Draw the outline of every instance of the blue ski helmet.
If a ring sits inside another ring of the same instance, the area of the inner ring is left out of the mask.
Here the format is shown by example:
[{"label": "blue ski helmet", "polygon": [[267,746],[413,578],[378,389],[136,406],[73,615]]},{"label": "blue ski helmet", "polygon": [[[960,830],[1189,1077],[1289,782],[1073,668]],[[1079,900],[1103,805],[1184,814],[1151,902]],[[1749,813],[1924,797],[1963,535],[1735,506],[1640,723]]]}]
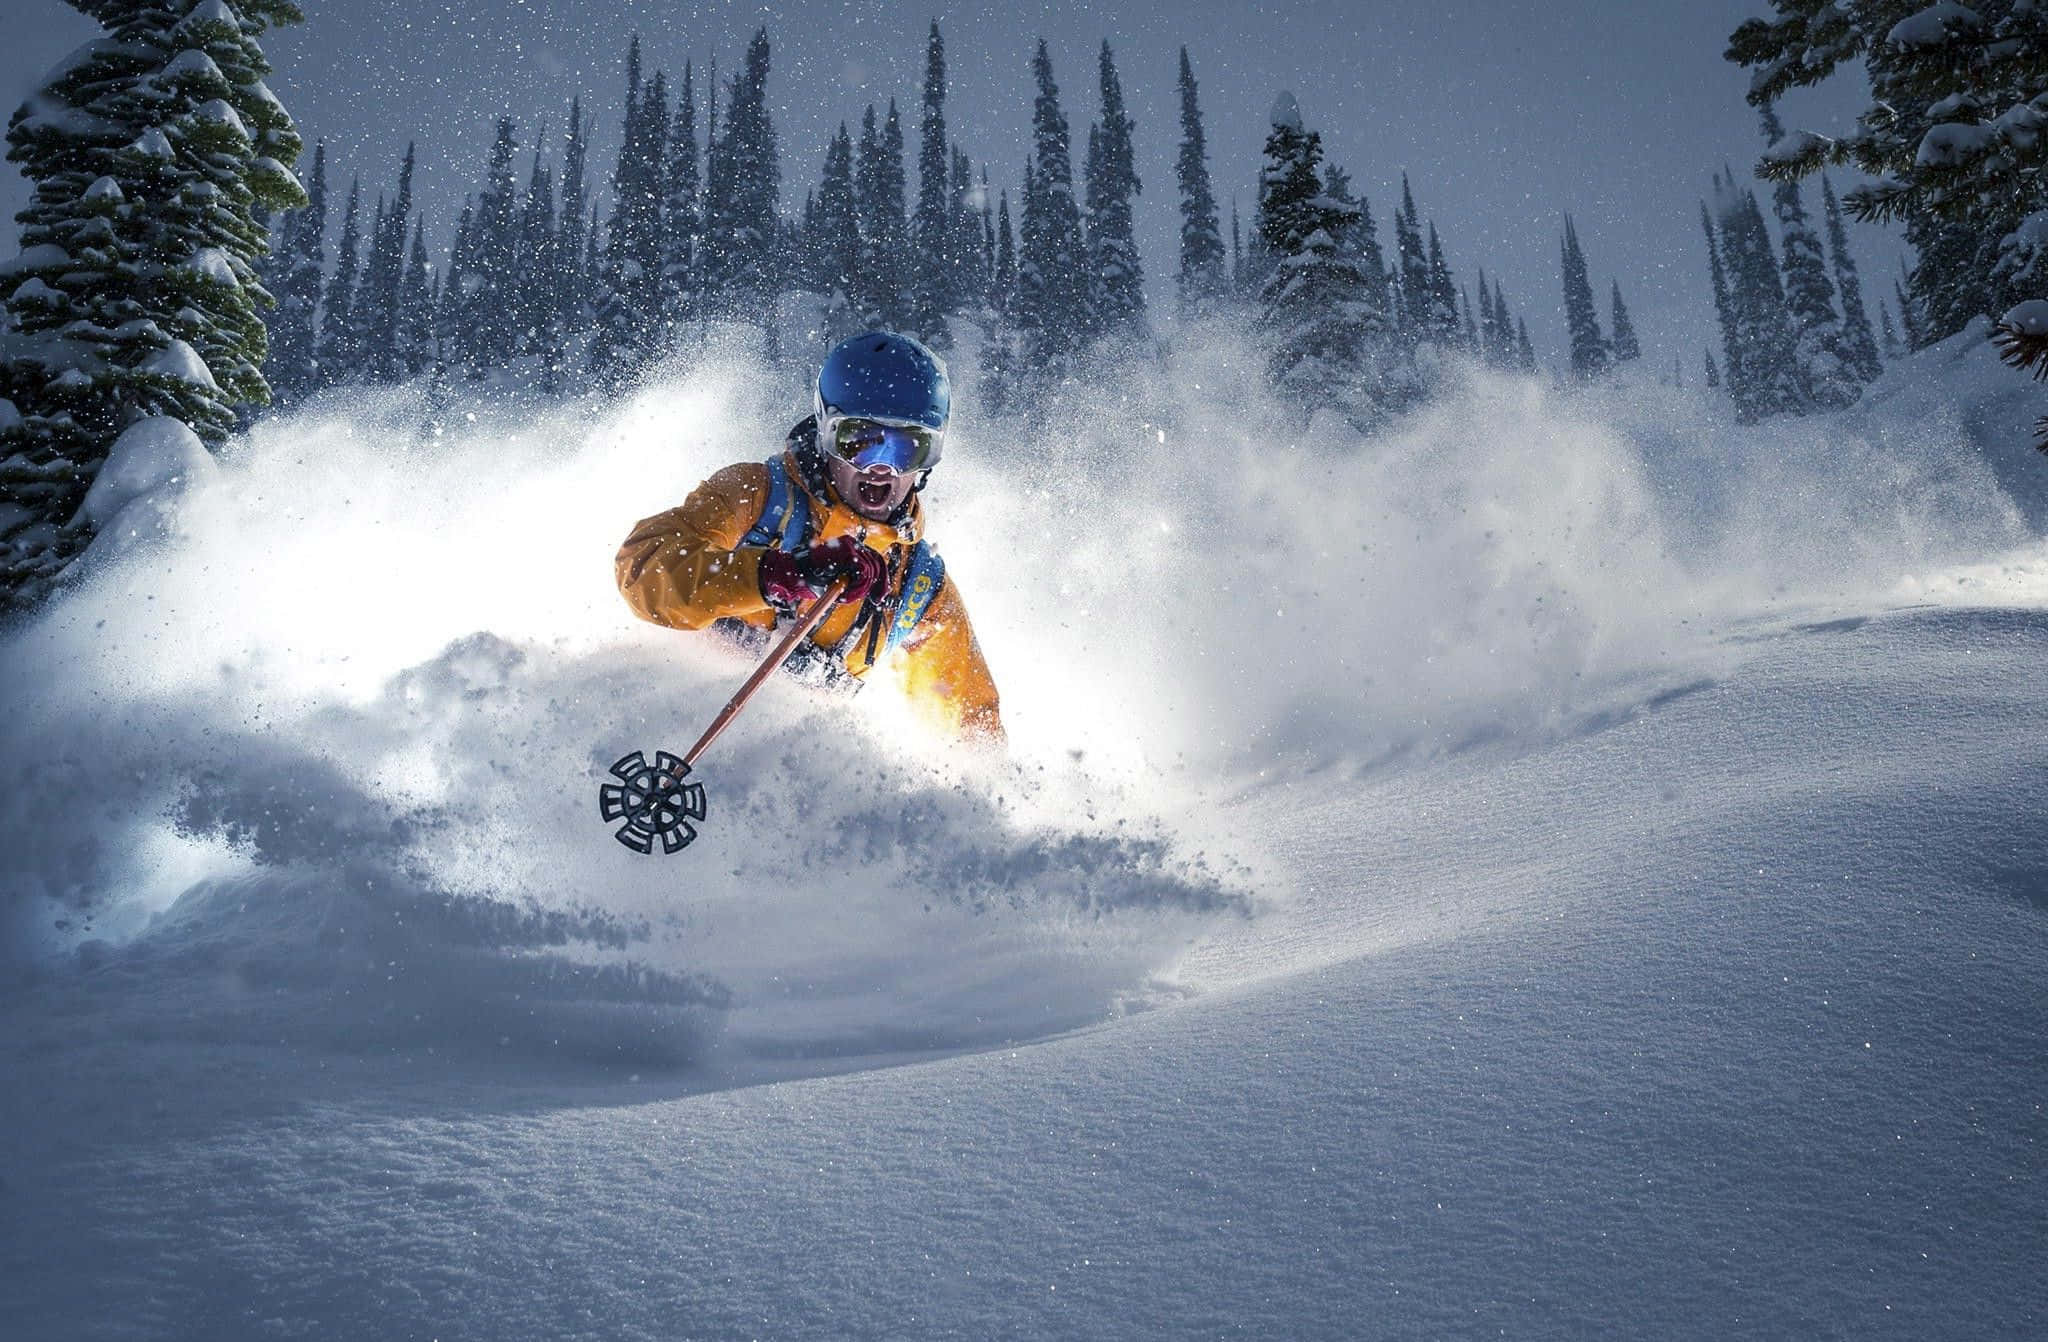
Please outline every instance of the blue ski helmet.
[{"label": "blue ski helmet", "polygon": [[929,430],[935,439],[927,466],[936,462],[950,411],[950,384],[945,362],[924,344],[908,336],[877,330],[850,337],[834,348],[823,363],[817,380],[815,406],[821,440],[830,443],[836,421],[855,418]]}]

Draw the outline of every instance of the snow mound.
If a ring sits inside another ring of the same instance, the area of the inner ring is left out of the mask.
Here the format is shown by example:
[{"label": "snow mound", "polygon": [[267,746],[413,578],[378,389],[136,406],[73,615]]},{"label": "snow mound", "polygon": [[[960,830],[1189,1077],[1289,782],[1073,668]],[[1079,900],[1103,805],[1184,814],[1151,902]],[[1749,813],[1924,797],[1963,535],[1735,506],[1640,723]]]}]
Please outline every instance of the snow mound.
[{"label": "snow mound", "polygon": [[206,362],[189,343],[180,339],[174,339],[164,348],[143,361],[139,366],[142,371],[159,374],[218,391],[218,385]]},{"label": "snow mound", "polygon": [[219,469],[196,435],[183,422],[167,417],[148,417],[129,427],[117,439],[80,508],[78,515],[97,531],[93,549],[100,559],[141,542],[159,541],[175,532],[188,502],[217,478]]}]

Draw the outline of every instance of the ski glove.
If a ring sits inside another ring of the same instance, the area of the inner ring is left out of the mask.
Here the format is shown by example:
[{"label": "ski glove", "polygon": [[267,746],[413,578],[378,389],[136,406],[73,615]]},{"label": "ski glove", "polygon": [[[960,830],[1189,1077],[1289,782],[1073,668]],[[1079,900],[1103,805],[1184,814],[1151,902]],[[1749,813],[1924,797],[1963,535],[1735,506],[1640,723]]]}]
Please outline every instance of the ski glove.
[{"label": "ski glove", "polygon": [[816,547],[793,551],[764,549],[759,564],[760,589],[765,600],[776,609],[791,612],[813,600],[836,580],[844,576],[849,582],[839,602],[857,604],[864,601],[886,574],[886,564],[882,556],[849,535]]}]

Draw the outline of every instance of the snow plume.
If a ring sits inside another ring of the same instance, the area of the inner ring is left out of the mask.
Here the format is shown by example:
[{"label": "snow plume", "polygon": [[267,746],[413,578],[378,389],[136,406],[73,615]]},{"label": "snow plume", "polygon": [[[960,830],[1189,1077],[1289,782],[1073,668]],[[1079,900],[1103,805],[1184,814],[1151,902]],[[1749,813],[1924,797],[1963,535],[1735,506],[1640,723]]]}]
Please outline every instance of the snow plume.
[{"label": "snow plume", "polygon": [[[1957,403],[1986,407],[1999,370],[1987,346],[1968,358],[1966,389],[1930,364],[1875,387],[1862,411],[1738,428],[1721,398],[1660,386],[1640,372],[1561,392],[1533,380],[1466,370],[1432,404],[1363,441],[1330,415],[1305,428],[1263,394],[1258,356],[1224,338],[1185,342],[1173,363],[1124,369],[1111,392],[1075,394],[1022,440],[970,420],[949,449],[939,532],[970,596],[1018,735],[1116,758],[1138,776],[1174,769],[1191,778],[1277,777],[1309,764],[1348,764],[1457,751],[1487,741],[1541,743],[1714,676],[1741,652],[1740,627],[1775,613],[1904,600],[1902,583],[1943,566],[2011,549],[2029,535],[2017,509],[1969,442],[2022,434],[1961,414]],[[2023,425],[2021,397],[2004,406]]]},{"label": "snow plume", "polygon": [[1722,673],[1759,619],[1964,590],[1932,576],[1994,561],[2027,535],[1947,399],[1904,389],[1879,413],[1738,431],[1715,404],[1643,383],[1566,394],[1476,373],[1369,441],[1322,419],[1304,430],[1261,391],[1257,357],[1220,335],[1184,341],[1171,362],[1122,369],[1112,391],[1066,393],[1030,424],[985,421],[966,403],[930,494],[935,530],[1004,691],[1011,757],[964,755],[918,737],[886,685],[844,702],[775,683],[700,765],[712,813],[683,856],[647,859],[611,841],[595,812],[607,765],[626,751],[685,748],[747,669],[712,642],[634,623],[612,588],[611,554],[634,520],[672,504],[718,465],[769,454],[806,401],[801,378],[711,358],[619,405],[575,404],[520,420],[482,400],[424,438],[418,400],[318,402],[231,445],[217,478],[166,503],[154,538],[88,557],[74,590],[0,647],[12,701],[0,721],[0,847],[10,854],[0,950],[56,993],[100,993],[113,1028],[356,1047],[512,1049],[668,1060],[868,1054],[1020,1038],[1074,1026],[1175,992],[1175,962],[1220,920],[1256,919],[1274,894],[1234,796],[1266,780],[1340,767],[1361,786],[1402,758],[1533,745],[1642,711]]},{"label": "snow plume", "polygon": [[609,764],[631,750],[684,749],[744,676],[748,662],[716,645],[634,622],[612,587],[611,554],[635,520],[673,504],[719,464],[768,455],[795,417],[792,387],[724,364],[612,407],[573,406],[518,427],[480,423],[422,440],[417,401],[315,406],[233,444],[207,488],[179,495],[157,541],[90,555],[72,592],[0,646],[11,711],[0,720],[0,848],[7,850],[5,957],[76,991],[121,991],[108,1019],[210,1037],[575,1051],[605,1057],[785,1056],[959,1046],[1067,1029],[1169,992],[1172,961],[1210,923],[1251,914],[1254,886],[1234,853],[1129,789],[1029,746],[1013,762],[964,756],[912,736],[877,694],[830,702],[778,681],[698,769],[711,805],[698,842],[680,857],[646,858],[613,842],[596,809]]}]

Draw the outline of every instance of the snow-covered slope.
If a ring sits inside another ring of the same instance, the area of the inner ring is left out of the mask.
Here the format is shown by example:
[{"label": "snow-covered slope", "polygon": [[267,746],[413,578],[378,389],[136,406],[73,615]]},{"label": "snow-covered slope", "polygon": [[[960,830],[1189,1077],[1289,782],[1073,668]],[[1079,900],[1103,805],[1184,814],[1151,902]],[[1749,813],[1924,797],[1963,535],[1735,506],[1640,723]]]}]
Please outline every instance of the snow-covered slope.
[{"label": "snow-covered slope", "polygon": [[48,620],[8,641],[0,835],[15,858],[0,1086],[0,1302],[25,1337],[1460,1336],[2033,1336],[2048,1313],[2037,1261],[2048,1236],[2048,841],[2040,826],[2048,565],[2014,461],[1987,468],[1980,444],[2021,440],[2034,411],[1982,348],[1933,351],[1838,421],[1735,431],[1707,404],[1650,386],[1573,399],[1484,380],[1371,445],[1294,440],[1224,344],[1065,407],[1034,435],[968,422],[933,493],[938,532],[1004,687],[1014,756],[964,760],[912,737],[883,692],[821,705],[778,685],[704,762],[714,810],[697,845],[666,862],[627,853],[595,819],[596,782],[625,749],[686,744],[744,666],[626,619],[608,585],[611,545],[712,466],[773,442],[784,389],[713,368],[608,415],[414,442],[366,411],[266,426],[165,519],[173,538],[110,555]]}]

